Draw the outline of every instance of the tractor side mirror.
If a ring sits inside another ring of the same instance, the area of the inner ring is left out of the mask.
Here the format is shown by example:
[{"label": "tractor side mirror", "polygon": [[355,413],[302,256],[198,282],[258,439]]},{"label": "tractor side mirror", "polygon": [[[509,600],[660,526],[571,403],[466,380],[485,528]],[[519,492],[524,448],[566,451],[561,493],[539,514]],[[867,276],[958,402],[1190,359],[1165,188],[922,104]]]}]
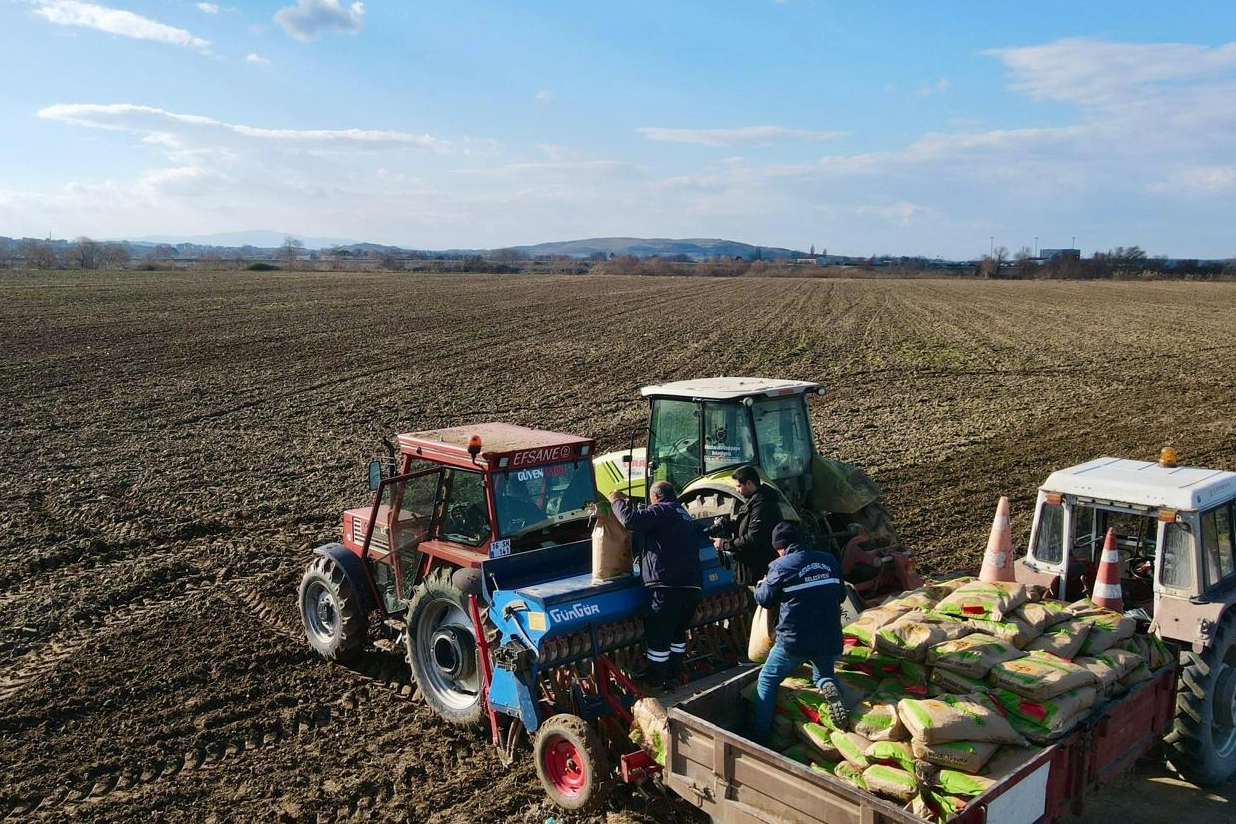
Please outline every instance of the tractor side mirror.
[{"label": "tractor side mirror", "polygon": [[382,477],[381,462],[376,459],[369,461],[368,468],[368,483],[370,491],[376,491],[380,484]]}]

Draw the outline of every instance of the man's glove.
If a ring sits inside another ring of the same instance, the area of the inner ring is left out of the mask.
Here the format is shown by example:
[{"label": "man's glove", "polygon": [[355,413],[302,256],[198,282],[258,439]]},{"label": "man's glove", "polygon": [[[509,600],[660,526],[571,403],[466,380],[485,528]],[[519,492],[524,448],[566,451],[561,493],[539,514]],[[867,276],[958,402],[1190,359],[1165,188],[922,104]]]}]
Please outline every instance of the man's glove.
[{"label": "man's glove", "polygon": [[724,569],[728,570],[732,569],[734,562],[734,553],[727,550],[718,550],[718,556],[720,564]]}]

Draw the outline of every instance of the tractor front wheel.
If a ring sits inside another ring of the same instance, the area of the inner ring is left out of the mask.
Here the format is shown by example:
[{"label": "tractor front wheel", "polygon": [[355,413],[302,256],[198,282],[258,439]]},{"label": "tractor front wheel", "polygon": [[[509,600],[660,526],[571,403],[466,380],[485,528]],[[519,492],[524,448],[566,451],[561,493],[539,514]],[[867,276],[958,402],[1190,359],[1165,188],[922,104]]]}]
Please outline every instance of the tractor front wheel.
[{"label": "tractor front wheel", "polygon": [[537,730],[533,744],[537,775],[549,799],[560,807],[570,810],[586,810],[596,808],[603,800],[609,785],[609,768],[607,755],[594,728],[581,718],[570,714],[560,714],[549,717]]},{"label": "tractor front wheel", "polygon": [[459,726],[479,726],[486,718],[482,692],[482,679],[478,659],[478,646],[465,595],[451,582],[451,569],[442,568],[429,575],[418,588],[410,605],[406,638],[409,663],[418,686],[427,704],[444,720]]},{"label": "tractor front wheel", "polygon": [[1236,611],[1230,610],[1220,621],[1212,644],[1199,654],[1187,649],[1182,653],[1182,666],[1177,697],[1177,711],[1172,730],[1165,738],[1172,764],[1185,779],[1200,786],[1210,786],[1223,783],[1236,773]]},{"label": "tractor front wheel", "polygon": [[356,656],[363,647],[368,632],[368,621],[351,584],[339,566],[328,557],[317,555],[303,577],[299,589],[301,618],[309,644],[326,659],[344,662]]}]

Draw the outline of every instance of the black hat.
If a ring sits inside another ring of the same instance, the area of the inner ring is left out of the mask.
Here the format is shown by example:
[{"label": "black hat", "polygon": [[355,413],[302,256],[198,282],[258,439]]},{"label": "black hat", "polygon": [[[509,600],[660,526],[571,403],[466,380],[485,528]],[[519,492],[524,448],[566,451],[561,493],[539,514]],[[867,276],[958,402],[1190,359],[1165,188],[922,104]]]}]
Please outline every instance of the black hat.
[{"label": "black hat", "polygon": [[786,521],[782,521],[775,526],[772,533],[772,546],[778,550],[785,548],[800,541],[800,536],[798,530],[793,523]]}]

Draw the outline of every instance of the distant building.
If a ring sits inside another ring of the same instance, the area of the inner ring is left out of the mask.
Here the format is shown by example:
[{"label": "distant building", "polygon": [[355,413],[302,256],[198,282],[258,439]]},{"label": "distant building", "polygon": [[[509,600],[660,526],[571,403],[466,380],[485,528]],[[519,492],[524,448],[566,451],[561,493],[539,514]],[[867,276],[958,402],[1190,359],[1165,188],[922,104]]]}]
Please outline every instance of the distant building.
[{"label": "distant building", "polygon": [[1040,259],[1044,261],[1050,261],[1061,258],[1066,259],[1080,260],[1080,249],[1047,249],[1045,248],[1040,250]]}]

